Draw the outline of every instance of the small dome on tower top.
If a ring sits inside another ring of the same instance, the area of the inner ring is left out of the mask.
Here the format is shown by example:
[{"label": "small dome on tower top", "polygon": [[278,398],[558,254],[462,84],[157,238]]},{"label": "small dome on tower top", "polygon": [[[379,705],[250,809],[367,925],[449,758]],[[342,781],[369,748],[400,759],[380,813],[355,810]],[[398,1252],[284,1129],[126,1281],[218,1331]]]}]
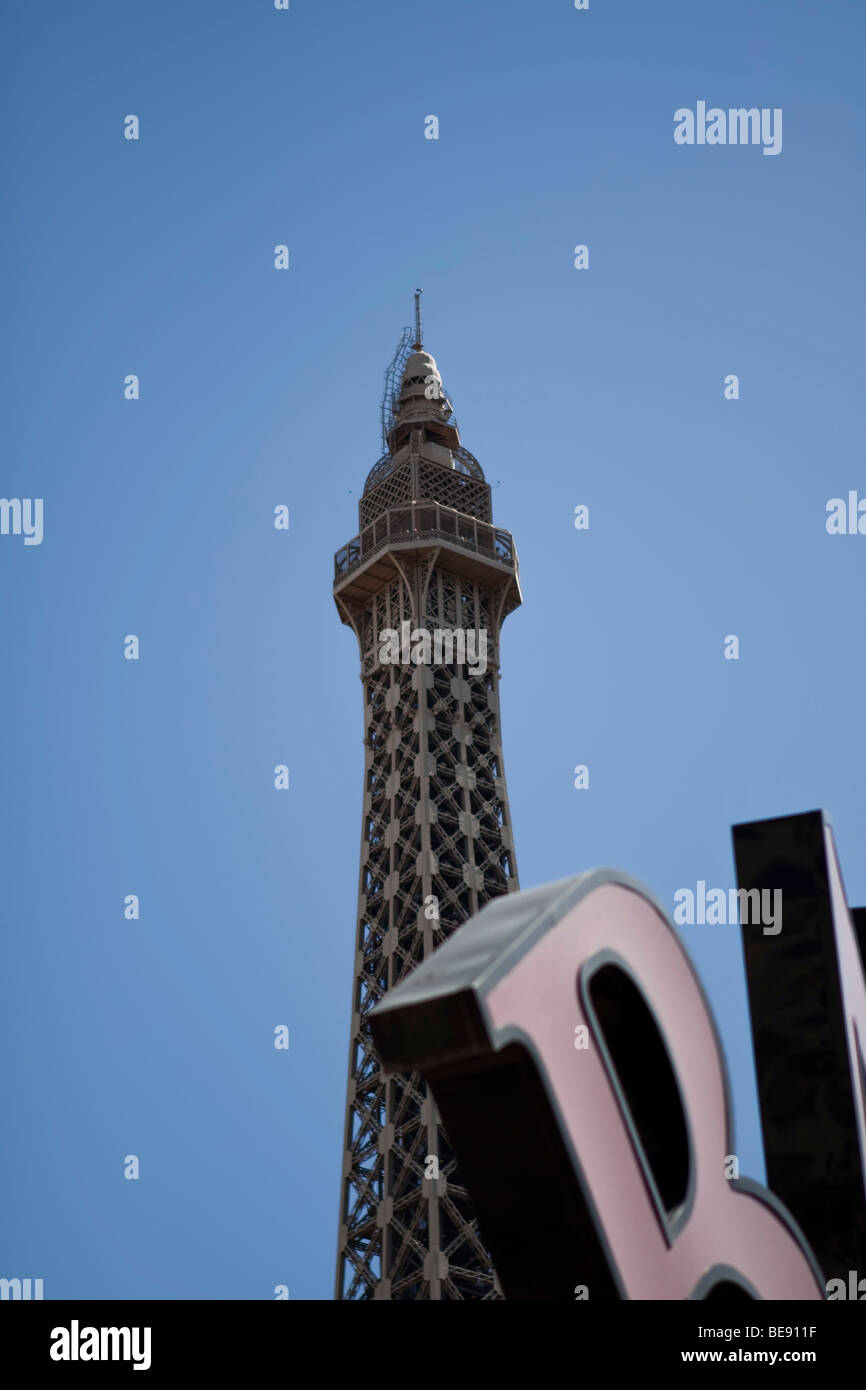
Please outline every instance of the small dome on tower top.
[{"label": "small dome on tower top", "polygon": [[402,378],[403,382],[413,378],[425,378],[432,375],[441,383],[441,377],[435,359],[425,351],[415,351],[407,358],[404,368]]}]

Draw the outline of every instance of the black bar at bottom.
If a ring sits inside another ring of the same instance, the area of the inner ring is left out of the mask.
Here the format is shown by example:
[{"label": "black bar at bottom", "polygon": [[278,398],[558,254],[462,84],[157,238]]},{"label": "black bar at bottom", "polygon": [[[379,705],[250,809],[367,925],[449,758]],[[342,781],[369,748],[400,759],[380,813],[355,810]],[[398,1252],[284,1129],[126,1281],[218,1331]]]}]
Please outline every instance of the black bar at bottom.
[{"label": "black bar at bottom", "polygon": [[[308,1383],[342,1370],[357,1377],[357,1335],[367,1333],[366,1317],[374,1318],[373,1332],[387,1328],[390,1363],[393,1367],[394,1343],[428,1334],[422,1346],[428,1372],[440,1348],[443,1374],[458,1373],[461,1381],[489,1377],[492,1330],[503,1352],[522,1336],[518,1306],[493,1302],[468,1326],[463,1313],[443,1330],[483,1334],[467,1364],[460,1337],[429,1343],[429,1330],[442,1324],[412,1323],[407,1310],[372,1309],[365,1314],[323,1302],[127,1302],[48,1301],[0,1303],[0,1364],[6,1369],[14,1365],[21,1384],[40,1372],[52,1380],[81,1375],[97,1379],[106,1368],[115,1378],[138,1375],[142,1384],[192,1373],[196,1387],[243,1374],[243,1385],[260,1383],[252,1372],[277,1370]],[[675,1366],[804,1365],[826,1377],[855,1363],[862,1348],[865,1310],[840,1300],[809,1303],[751,1302],[747,1307],[695,1302],[595,1304],[579,1301],[552,1314],[551,1332],[572,1337],[573,1360],[589,1369],[600,1361],[612,1374],[666,1372]],[[526,1319],[527,1345],[544,1366],[549,1358],[537,1336],[547,1317],[536,1300]],[[77,1353],[78,1360],[53,1359],[51,1350]],[[857,1300],[866,1302],[866,1279]],[[386,1368],[377,1364],[369,1373],[381,1374]],[[483,1360],[477,1359],[481,1344],[487,1348]]]}]

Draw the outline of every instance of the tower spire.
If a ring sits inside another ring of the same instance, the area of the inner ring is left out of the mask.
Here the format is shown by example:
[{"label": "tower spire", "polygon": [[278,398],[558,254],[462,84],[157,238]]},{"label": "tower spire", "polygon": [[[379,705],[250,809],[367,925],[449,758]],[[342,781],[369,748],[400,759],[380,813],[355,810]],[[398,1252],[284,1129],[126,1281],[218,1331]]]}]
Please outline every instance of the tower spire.
[{"label": "tower spire", "polygon": [[[404,359],[402,345],[386,378],[386,453],[369,474],[359,505],[359,533],[336,554],[334,596],[342,619],[358,636],[364,697],[364,791],[340,1206],[337,1300],[492,1300],[500,1296],[495,1274],[434,1099],[419,1075],[385,1075],[369,1029],[370,1009],[490,899],[518,890],[518,880],[502,754],[499,703],[499,637],[504,617],[522,602],[512,535],[493,523],[490,490],[480,465],[461,444],[434,358],[422,348],[420,288],[415,295],[415,347]],[[389,638],[412,632],[412,652],[394,651]]]},{"label": "tower spire", "polygon": [[414,295],[415,309],[415,341],[413,344],[413,350],[420,351],[423,345],[422,338],[421,309],[421,300],[422,288],[417,288]]}]

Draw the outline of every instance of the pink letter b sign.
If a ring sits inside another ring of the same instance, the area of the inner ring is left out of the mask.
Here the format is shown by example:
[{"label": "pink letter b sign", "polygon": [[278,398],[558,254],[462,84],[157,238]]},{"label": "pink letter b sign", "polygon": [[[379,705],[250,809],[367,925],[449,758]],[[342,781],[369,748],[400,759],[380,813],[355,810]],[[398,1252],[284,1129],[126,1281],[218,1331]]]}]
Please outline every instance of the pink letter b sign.
[{"label": "pink letter b sign", "polygon": [[[639,883],[613,870],[595,871],[491,902],[388,995],[370,1017],[374,1040],[388,1071],[420,1071],[429,1082],[507,1298],[572,1299],[578,1285],[599,1299],[823,1299],[827,1279],[864,1254],[862,1038],[866,1037],[866,995],[855,930],[844,896],[829,827],[819,812],[735,829],[740,886],[781,888],[785,914],[782,932],[772,936],[744,926],[768,1172],[774,1191],[730,1174],[725,1163],[734,1150],[729,1089],[721,1045],[703,989],[664,910]],[[828,1034],[816,1040],[833,1066],[834,1125],[828,1130],[808,1109],[827,1080],[804,1060],[797,1118],[777,1068],[780,1052],[803,1057],[800,1013]],[[834,1171],[846,1177],[844,1234],[814,1207],[815,1184]],[[812,940],[823,962],[804,976],[802,951]]]}]

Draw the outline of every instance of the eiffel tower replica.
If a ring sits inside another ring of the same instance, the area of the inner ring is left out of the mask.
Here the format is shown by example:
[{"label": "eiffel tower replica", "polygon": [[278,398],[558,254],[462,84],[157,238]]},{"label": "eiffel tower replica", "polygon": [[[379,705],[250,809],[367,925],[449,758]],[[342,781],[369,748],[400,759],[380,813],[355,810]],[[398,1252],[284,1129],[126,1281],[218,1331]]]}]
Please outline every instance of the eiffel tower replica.
[{"label": "eiffel tower replica", "polygon": [[[371,1040],[367,1016],[381,998],[491,899],[519,889],[501,744],[499,694],[499,633],[504,618],[522,602],[513,537],[492,523],[491,491],[478,460],[464,447],[435,360],[422,346],[420,296],[417,291],[414,329],[405,329],[388,372],[382,410],[383,455],[370,472],[359,505],[359,534],[335,555],[334,597],[341,617],[359,639],[363,690],[365,763],[357,924],[335,1297],[339,1300],[497,1299],[501,1292],[432,1096],[417,1074],[385,1077]],[[487,634],[487,661],[455,661],[457,630]],[[439,629],[446,635],[440,650],[415,665],[406,640]],[[393,637],[397,633],[403,660],[382,660]]]}]

